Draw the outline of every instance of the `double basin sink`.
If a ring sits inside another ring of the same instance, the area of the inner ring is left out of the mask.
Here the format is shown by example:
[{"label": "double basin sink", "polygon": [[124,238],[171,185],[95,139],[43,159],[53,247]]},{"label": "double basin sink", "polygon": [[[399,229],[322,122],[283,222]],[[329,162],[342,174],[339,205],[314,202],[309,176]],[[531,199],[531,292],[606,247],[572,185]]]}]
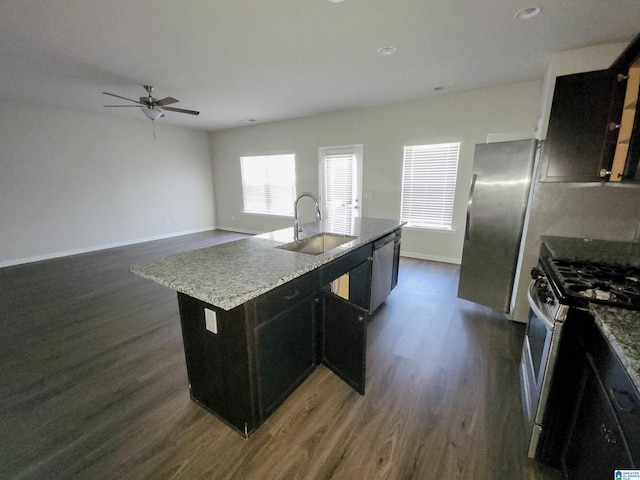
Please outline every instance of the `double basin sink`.
[{"label": "double basin sink", "polygon": [[282,249],[299,253],[303,253],[313,255],[318,255],[326,252],[357,238],[358,237],[352,236],[335,234],[324,232],[318,234],[276,247]]}]

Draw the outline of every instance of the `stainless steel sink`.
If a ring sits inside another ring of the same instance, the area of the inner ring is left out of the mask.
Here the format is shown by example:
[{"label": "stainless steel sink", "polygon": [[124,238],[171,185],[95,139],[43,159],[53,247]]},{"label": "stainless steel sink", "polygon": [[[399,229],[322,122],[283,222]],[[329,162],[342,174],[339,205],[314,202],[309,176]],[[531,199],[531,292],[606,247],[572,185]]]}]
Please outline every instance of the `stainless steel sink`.
[{"label": "stainless steel sink", "polygon": [[354,236],[343,235],[328,233],[321,233],[319,234],[296,241],[278,246],[276,248],[313,255],[318,255],[358,238]]}]

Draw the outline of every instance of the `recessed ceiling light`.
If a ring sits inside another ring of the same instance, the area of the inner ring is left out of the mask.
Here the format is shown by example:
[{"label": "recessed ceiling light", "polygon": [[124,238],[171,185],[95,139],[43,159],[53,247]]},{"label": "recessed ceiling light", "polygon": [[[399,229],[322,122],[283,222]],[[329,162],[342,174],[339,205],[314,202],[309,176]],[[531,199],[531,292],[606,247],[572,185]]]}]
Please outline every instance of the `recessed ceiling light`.
[{"label": "recessed ceiling light", "polygon": [[248,123],[253,123],[257,122],[257,120],[252,118],[248,118],[250,119],[246,119],[245,122]]},{"label": "recessed ceiling light", "polygon": [[537,15],[541,12],[541,8],[536,6],[532,6],[523,9],[519,11],[515,14],[515,18],[522,19],[528,19],[533,17]]},{"label": "recessed ceiling light", "polygon": [[386,46],[388,47],[383,47],[377,50],[377,52],[379,55],[386,56],[394,54],[396,52],[396,48],[391,46]]},{"label": "recessed ceiling light", "polygon": [[327,0],[331,3],[336,4],[341,3],[345,0]]}]

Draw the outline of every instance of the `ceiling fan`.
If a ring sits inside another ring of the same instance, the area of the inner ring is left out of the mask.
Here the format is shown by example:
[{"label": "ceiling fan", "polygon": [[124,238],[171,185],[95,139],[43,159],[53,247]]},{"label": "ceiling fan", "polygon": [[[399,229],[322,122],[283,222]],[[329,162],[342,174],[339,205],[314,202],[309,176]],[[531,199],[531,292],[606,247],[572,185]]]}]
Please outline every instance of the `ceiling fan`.
[{"label": "ceiling fan", "polygon": [[148,92],[148,96],[139,98],[139,100],[131,99],[107,92],[101,92],[104,94],[132,102],[133,102],[137,105],[104,105],[104,107],[135,107],[139,108],[142,106],[141,110],[147,117],[153,121],[165,116],[163,111],[168,111],[193,115],[199,115],[200,112],[191,110],[167,106],[178,102],[178,100],[172,97],[166,97],[162,99],[157,99],[152,96],[152,92],[154,91],[154,87],[149,85],[144,85],[145,90]]}]

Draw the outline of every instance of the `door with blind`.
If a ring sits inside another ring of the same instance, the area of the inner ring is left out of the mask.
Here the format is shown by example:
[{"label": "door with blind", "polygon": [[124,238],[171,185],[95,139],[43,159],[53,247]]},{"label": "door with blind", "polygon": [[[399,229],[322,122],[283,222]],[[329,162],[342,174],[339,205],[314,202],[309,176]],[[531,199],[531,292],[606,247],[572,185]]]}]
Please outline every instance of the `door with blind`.
[{"label": "door with blind", "polygon": [[338,233],[350,233],[353,223],[353,218],[361,216],[362,171],[363,145],[349,145],[349,146],[323,147],[319,149],[320,171],[320,187],[323,219],[325,219],[329,230]]}]

